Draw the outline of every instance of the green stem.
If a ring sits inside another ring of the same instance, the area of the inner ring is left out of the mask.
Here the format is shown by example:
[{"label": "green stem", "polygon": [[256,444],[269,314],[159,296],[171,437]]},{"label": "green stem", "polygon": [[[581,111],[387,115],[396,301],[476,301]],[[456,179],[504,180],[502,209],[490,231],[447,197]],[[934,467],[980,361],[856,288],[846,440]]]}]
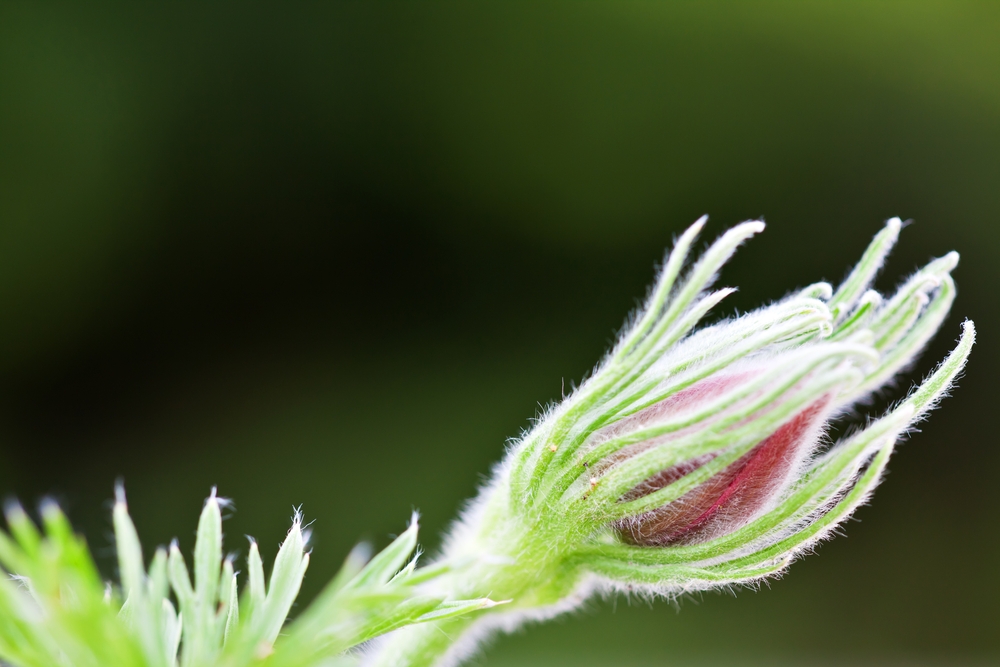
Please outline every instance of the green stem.
[{"label": "green stem", "polygon": [[448,654],[485,615],[516,614],[527,610],[536,611],[551,607],[568,597],[578,585],[580,570],[565,560],[565,555],[573,550],[555,547],[555,540],[565,540],[569,536],[552,534],[550,522],[537,520],[528,522],[511,518],[508,487],[495,488],[490,506],[476,521],[477,531],[451,544],[441,560],[456,563],[453,569],[425,583],[426,592],[452,599],[468,599],[484,597],[508,603],[475,614],[403,628],[387,636],[365,661],[366,667],[428,667],[453,663]]}]

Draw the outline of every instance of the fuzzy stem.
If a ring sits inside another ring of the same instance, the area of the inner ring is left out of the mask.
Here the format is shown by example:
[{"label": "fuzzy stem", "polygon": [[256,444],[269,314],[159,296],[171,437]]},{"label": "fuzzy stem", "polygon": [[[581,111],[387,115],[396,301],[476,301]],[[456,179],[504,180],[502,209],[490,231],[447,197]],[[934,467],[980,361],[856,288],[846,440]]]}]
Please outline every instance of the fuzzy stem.
[{"label": "fuzzy stem", "polygon": [[[438,563],[452,563],[446,573],[426,581],[423,592],[455,599],[489,598],[507,603],[502,607],[486,613],[502,627],[506,619],[513,624],[526,613],[546,615],[546,610],[560,611],[579,583],[581,570],[566,561],[566,556],[573,550],[559,546],[566,539],[579,539],[578,535],[556,534],[541,513],[529,519],[517,518],[510,512],[509,479],[504,483],[483,490],[478,511],[461,523]],[[484,612],[403,628],[387,636],[366,658],[364,667],[423,667],[453,665],[465,656],[460,645],[457,651],[452,650],[468,634],[484,627],[472,628],[477,622],[485,623]]]}]

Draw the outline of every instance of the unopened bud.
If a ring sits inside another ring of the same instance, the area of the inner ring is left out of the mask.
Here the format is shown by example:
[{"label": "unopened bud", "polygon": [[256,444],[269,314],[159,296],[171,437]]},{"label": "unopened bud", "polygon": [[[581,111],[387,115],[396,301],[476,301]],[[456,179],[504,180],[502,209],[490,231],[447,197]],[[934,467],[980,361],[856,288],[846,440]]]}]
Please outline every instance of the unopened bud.
[{"label": "unopened bud", "polygon": [[[563,403],[552,407],[508,453],[507,458],[453,531],[444,550],[445,563],[471,563],[465,575],[457,568],[443,593],[480,594],[513,601],[502,610],[509,620],[489,626],[516,627],[518,618],[535,618],[577,606],[598,583],[608,588],[674,596],[689,591],[756,581],[782,571],[800,554],[832,533],[874,490],[899,437],[939,401],[962,370],[976,335],[971,322],[965,322],[957,347],[926,380],[886,414],[837,444],[823,441],[830,422],[847,413],[909,365],[945,320],[956,293],[950,274],[959,259],[954,252],[933,261],[905,282],[895,295],[885,298],[868,288],[902,228],[899,219],[889,220],[839,289],[819,282],[761,309],[700,329],[697,323],[734,289],[707,290],[722,266],[741,243],[764,229],[761,222],[747,222],[726,232],[685,272],[686,257],[705,220],[701,219],[679,238],[642,310],[603,363]],[[402,636],[371,664],[396,666],[409,641],[437,647],[442,636],[460,633],[435,628]]]},{"label": "unopened bud", "polygon": [[798,553],[830,533],[874,488],[898,436],[935,404],[961,370],[975,334],[967,322],[958,348],[921,387],[891,412],[843,442],[827,447],[822,439],[830,422],[849,411],[911,362],[943,322],[956,293],[950,274],[959,258],[951,252],[917,272],[889,299],[868,288],[900,232],[901,222],[893,218],[875,238],[856,267],[837,290],[821,282],[762,309],[697,330],[698,321],[733,290],[705,291],[737,246],[764,228],[762,222],[745,223],[725,233],[680,280],[688,252],[705,220],[701,220],[679,238],[644,309],[596,372],[537,425],[511,452],[498,488],[507,488],[510,511],[539,535],[562,535],[563,544],[576,544],[573,562],[605,578],[662,591],[674,591],[756,579],[782,569]]}]

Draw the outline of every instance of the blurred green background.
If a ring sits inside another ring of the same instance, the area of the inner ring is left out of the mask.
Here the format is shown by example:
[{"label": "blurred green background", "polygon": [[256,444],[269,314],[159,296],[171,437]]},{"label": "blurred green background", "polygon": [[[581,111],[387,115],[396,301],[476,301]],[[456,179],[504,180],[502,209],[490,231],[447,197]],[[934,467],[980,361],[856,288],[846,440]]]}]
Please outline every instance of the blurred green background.
[{"label": "blurred green background", "polygon": [[902,447],[876,500],[834,541],[759,593],[709,594],[679,604],[597,601],[585,612],[498,642],[475,665],[996,664],[1000,659],[1000,455],[996,424],[1000,362],[992,334],[1000,328],[1000,4],[990,2],[574,3],[350,3],[133,6],[2,5],[0,24],[0,491],[33,503],[48,493],[63,502],[111,575],[109,504],[114,479],[123,477],[142,537],[149,547],[176,537],[189,549],[202,499],[214,483],[239,509],[226,523],[229,549],[245,550],[244,534],[256,535],[272,558],[296,504],[314,521],[315,553],[304,596],[313,596],[357,538],[385,544],[415,506],[423,512],[423,542],[432,552],[445,525],[532,415],[594,365],[643,291],[671,238],[702,213],[711,213],[710,237],[738,221],[763,215],[770,229],[741,251],[720,282],[742,288],[719,313],[748,309],[816,279],[839,280],[887,217],[913,218],[879,285],[883,290],[934,255],[961,250],[956,311],[912,374],[900,380],[897,396],[945,354],[965,317],[977,320],[981,339],[955,397]]}]

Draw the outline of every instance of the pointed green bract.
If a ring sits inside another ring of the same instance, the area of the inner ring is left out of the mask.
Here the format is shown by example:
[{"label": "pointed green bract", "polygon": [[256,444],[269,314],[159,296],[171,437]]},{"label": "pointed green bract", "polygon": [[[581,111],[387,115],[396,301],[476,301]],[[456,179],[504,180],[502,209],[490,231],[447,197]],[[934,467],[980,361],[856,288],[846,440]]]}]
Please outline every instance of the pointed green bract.
[{"label": "pointed green bract", "polygon": [[9,534],[0,529],[0,567],[19,576],[18,581],[0,578],[0,658],[15,667],[238,667],[296,665],[307,667],[349,664],[345,650],[404,625],[457,617],[494,606],[489,599],[458,600],[426,595],[408,581],[415,571],[416,521],[383,552],[366,564],[365,549],[356,549],[322,597],[294,623],[286,622],[309,562],[300,514],[295,515],[289,534],[276,556],[269,585],[265,585],[263,563],[256,543],[252,541],[247,560],[249,575],[242,595],[232,560],[222,560],[221,504],[213,491],[202,512],[194,550],[195,584],[177,542],[156,550],[146,570],[139,537],[128,511],[123,488],[118,488],[112,513],[122,582],[109,596],[86,547],[55,504],[47,501],[42,507],[43,533],[19,506],[9,505],[7,515]]},{"label": "pointed green bract", "polygon": [[853,308],[857,300],[867,289],[898,239],[902,224],[898,217],[889,220],[883,229],[875,237],[864,253],[861,259],[846,279],[829,300],[831,311],[836,319],[840,319]]}]

